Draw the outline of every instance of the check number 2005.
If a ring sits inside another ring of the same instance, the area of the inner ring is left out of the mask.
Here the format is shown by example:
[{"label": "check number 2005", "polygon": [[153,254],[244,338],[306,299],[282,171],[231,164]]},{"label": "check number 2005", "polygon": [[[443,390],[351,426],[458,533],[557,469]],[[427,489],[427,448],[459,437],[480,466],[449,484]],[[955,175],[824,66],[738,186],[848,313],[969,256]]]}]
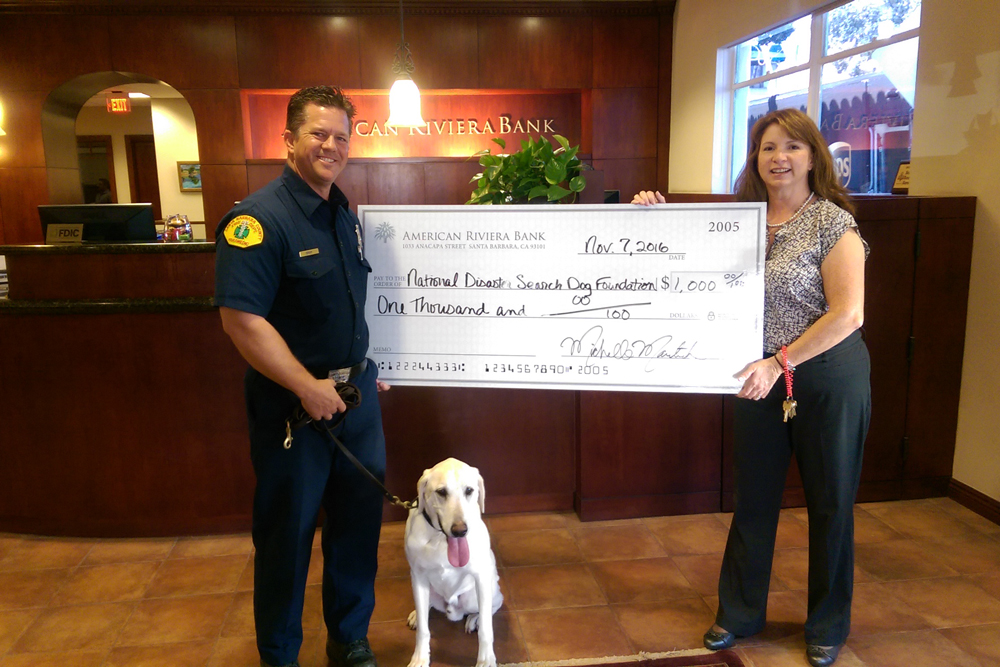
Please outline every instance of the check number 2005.
[{"label": "check number 2005", "polygon": [[668,290],[673,293],[712,293],[723,292],[741,288],[745,285],[745,272],[674,272],[668,276],[664,276],[661,280],[661,288]]},{"label": "check number 2005", "polygon": [[542,374],[561,375],[565,374],[592,375],[608,375],[608,366],[601,366],[590,364],[579,365],[512,363],[499,362],[501,363],[489,363],[484,366],[485,373],[536,374]]}]

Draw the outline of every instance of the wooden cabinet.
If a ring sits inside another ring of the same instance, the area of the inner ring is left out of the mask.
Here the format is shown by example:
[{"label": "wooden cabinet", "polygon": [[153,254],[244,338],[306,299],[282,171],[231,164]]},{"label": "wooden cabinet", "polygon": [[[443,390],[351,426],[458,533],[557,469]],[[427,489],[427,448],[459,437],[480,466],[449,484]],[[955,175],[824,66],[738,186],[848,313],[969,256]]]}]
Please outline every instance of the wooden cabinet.
[{"label": "wooden cabinet", "polygon": [[[914,199],[902,200],[859,201],[858,209],[859,229],[872,250],[866,268],[865,340],[872,358],[872,387],[873,417],[866,443],[859,496],[864,500],[879,500],[901,495],[899,482],[903,474],[901,450],[905,429],[907,401],[908,354],[913,298],[912,287],[916,266],[914,250],[914,240],[917,228],[919,201]],[[803,504],[798,477],[789,488],[795,489],[795,504]]]},{"label": "wooden cabinet", "polygon": [[916,268],[914,278],[909,372],[907,388],[906,439],[903,446],[903,479],[902,498],[944,494],[951,476],[958,419],[958,411],[965,337],[976,201],[974,197],[921,199],[915,241]]}]

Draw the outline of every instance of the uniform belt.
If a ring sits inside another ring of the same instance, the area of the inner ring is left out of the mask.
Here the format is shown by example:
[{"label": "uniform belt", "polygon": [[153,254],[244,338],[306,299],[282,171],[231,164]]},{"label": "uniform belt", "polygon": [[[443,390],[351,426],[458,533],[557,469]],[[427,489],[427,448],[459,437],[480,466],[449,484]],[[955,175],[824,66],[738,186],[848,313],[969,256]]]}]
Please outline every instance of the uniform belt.
[{"label": "uniform belt", "polygon": [[367,367],[367,359],[364,359],[360,362],[348,367],[330,370],[327,372],[317,374],[321,378],[328,378],[338,382],[346,382],[353,379],[365,371]]}]

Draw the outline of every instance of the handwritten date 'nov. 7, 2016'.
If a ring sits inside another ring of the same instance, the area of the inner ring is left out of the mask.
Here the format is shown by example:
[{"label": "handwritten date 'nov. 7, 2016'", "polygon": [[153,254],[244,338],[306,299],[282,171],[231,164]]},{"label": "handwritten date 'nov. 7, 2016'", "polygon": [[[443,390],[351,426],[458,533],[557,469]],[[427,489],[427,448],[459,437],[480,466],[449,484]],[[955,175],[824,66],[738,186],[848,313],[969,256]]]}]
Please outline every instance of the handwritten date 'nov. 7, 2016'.
[{"label": "handwritten date 'nov. 7, 2016'", "polygon": [[[583,254],[606,255],[668,255],[670,259],[683,259],[685,252],[677,249],[672,249],[670,244],[662,239],[658,239],[621,237],[617,239],[603,239],[595,235],[590,235],[584,243]],[[735,233],[740,230],[740,221],[708,221],[707,228],[708,234]]]},{"label": "handwritten date 'nov. 7, 2016'", "polygon": [[[671,254],[670,246],[664,241],[641,239],[633,239],[625,237],[614,240],[600,240],[597,235],[592,235],[585,240],[583,254],[606,255],[624,255],[633,256],[637,254]],[[684,253],[673,253],[682,257]]]}]

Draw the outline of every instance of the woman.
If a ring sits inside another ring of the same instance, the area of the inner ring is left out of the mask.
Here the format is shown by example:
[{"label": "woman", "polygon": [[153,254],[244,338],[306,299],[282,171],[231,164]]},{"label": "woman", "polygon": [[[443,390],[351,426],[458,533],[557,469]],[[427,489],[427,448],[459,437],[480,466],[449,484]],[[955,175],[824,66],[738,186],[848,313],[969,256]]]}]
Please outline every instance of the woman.
[{"label": "woman", "polygon": [[[864,264],[869,249],[860,236],[846,192],[835,175],[831,155],[815,123],[801,111],[786,109],[768,113],[754,125],[747,162],[736,183],[737,200],[767,202],[767,258],[765,266],[764,354],[734,376],[743,382],[734,411],[735,509],[719,580],[719,607],[715,624],[704,636],[705,647],[714,650],[733,647],[736,637],[750,636],[763,630],[778,518],[789,459],[794,453],[801,474],[809,516],[809,553],[808,614],[805,626],[808,663],[818,667],[833,664],[848,635],[853,584],[853,506],[860,478],[863,447],[870,419],[869,357],[859,329],[863,322]],[[658,191],[637,193],[632,203],[647,205],[666,201]]]}]

